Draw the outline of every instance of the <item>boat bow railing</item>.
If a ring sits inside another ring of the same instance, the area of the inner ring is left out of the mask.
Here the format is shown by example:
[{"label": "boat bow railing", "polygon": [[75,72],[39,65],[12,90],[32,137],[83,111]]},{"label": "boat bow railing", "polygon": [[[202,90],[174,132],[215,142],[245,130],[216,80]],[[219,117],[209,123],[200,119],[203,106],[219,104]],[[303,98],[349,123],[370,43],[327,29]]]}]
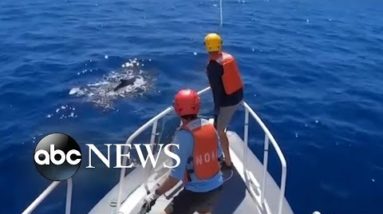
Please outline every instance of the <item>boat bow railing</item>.
[{"label": "boat bow railing", "polygon": [[[277,213],[282,214],[284,196],[285,194],[286,183],[287,173],[287,164],[284,156],[279,146],[273,136],[260,118],[251,108],[244,100],[242,104],[245,110],[244,133],[244,142],[248,148],[248,141],[249,119],[249,115],[253,118],[260,127],[264,133],[264,140],[263,163],[263,175],[261,189],[261,204],[264,205],[265,199],[266,185],[268,176],[267,175],[269,147],[270,143],[274,147],[280,162],[281,168],[280,191],[278,201],[278,209]],[[244,156],[245,162],[244,164],[245,176],[246,174],[247,148],[245,147]]]},{"label": "boat bow railing", "polygon": [[[265,135],[264,142],[263,175],[261,190],[261,204],[263,205],[265,200],[265,196],[267,177],[268,158],[269,148],[270,143],[274,148],[280,161],[282,170],[281,169],[280,192],[278,202],[278,214],[282,214],[283,203],[285,191],[286,184],[287,170],[287,166],[286,161],[282,152],[279,146],[270,132],[266,126],[259,117],[244,100],[242,103],[241,103],[245,110],[244,135],[244,142],[246,145],[243,158],[247,161],[247,153],[249,130],[249,116],[251,116],[261,128]],[[127,139],[126,144],[132,144],[133,140],[137,137],[143,132],[149,128],[152,127],[150,140],[150,144],[155,144],[155,138],[157,134],[157,129],[158,121],[163,118],[167,115],[173,112],[173,107],[169,107],[154,117],[152,118],[138,129]],[[126,175],[126,168],[121,169],[118,191],[117,202],[117,211],[120,208],[122,200],[122,192],[124,183],[123,180]],[[203,94],[210,90],[210,86],[199,91],[198,94]],[[126,156],[123,160],[123,165],[127,165],[127,159]],[[247,169],[246,165],[244,165],[245,172]],[[145,188],[148,190],[147,184],[145,184]]]}]

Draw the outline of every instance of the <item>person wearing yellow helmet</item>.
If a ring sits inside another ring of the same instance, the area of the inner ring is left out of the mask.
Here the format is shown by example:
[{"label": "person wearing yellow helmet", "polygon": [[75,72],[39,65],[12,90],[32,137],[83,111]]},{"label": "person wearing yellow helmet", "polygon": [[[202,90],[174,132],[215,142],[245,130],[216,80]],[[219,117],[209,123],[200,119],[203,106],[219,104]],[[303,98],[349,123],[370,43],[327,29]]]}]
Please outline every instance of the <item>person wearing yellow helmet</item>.
[{"label": "person wearing yellow helmet", "polygon": [[243,99],[243,84],[238,66],[234,57],[222,50],[223,41],[220,35],[216,33],[208,33],[204,39],[204,44],[209,56],[209,61],[207,67],[207,75],[213,96],[214,104],[214,112],[215,118],[214,123],[217,129],[225,158],[225,166],[231,168],[232,165],[229,150],[229,142],[226,133],[226,129],[228,126],[234,113]]}]

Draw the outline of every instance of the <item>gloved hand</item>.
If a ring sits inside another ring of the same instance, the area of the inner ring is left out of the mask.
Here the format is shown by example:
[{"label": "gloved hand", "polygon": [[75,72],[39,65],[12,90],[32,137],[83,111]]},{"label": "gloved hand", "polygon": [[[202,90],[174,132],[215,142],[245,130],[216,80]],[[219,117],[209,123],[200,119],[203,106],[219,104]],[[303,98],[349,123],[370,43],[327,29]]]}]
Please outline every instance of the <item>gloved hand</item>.
[{"label": "gloved hand", "polygon": [[154,192],[146,196],[146,198],[144,200],[143,209],[147,212],[149,212],[154,205],[156,201],[159,197],[159,195]]}]

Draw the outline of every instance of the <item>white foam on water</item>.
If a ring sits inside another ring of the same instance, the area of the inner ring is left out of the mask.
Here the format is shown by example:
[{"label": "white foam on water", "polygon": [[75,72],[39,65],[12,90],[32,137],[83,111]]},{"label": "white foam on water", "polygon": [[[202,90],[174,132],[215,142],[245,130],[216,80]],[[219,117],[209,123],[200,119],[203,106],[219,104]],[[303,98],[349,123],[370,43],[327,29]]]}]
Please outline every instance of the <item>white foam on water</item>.
[{"label": "white foam on water", "polygon": [[104,85],[108,85],[110,83],[107,81],[100,81],[102,82],[90,83],[92,84],[87,84],[88,87],[95,87]]},{"label": "white foam on water", "polygon": [[47,114],[46,117],[48,119],[52,119],[56,118],[60,119],[77,118],[78,115],[76,113],[76,108],[71,106],[67,104],[68,105],[62,105],[56,108],[54,112]]}]

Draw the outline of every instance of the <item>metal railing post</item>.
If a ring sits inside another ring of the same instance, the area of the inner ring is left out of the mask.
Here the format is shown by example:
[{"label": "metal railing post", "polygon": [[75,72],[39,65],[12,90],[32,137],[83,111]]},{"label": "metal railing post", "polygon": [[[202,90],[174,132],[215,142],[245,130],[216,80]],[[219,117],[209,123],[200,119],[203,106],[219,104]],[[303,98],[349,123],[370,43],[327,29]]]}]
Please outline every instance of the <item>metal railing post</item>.
[{"label": "metal railing post", "polygon": [[278,214],[282,214],[283,201],[285,193],[286,184],[287,172],[287,166],[285,165],[283,165],[282,167],[281,184],[280,190],[281,189],[279,202],[278,213]]},{"label": "metal railing post", "polygon": [[[154,147],[155,139],[157,132],[157,128],[158,120],[155,120],[152,127],[151,135],[150,144],[153,150]],[[149,176],[153,169],[152,165],[149,164],[148,166],[150,167],[145,168],[145,172],[147,176]],[[146,182],[144,186],[146,191],[149,195],[150,191],[149,188],[147,183]]]},{"label": "metal railing post", "polygon": [[269,139],[266,134],[265,136],[264,143],[264,149],[263,166],[264,164],[263,173],[262,187],[261,194],[261,203],[263,207],[264,202],[265,188],[267,180],[267,176],[268,160],[269,141]]},{"label": "metal railing post", "polygon": [[248,144],[248,136],[249,120],[249,112],[245,107],[245,112],[244,129],[244,143],[245,145],[243,151],[243,158],[245,159],[244,164],[243,171],[244,169],[244,174],[247,178],[247,172],[246,174],[247,166],[247,158],[248,148],[247,150]]},{"label": "metal railing post", "polygon": [[72,195],[73,185],[72,178],[69,178],[67,181],[67,186],[66,203],[65,214],[69,214],[71,213],[71,209]]},{"label": "metal railing post", "polygon": [[157,128],[158,120],[155,120],[155,122],[153,124],[151,135],[150,144],[153,145],[155,140]]},{"label": "metal railing post", "polygon": [[[121,204],[121,200],[122,194],[123,184],[122,182],[125,176],[126,170],[126,168],[122,168],[120,172],[120,177],[118,187],[117,201],[116,212],[117,214],[119,211],[119,209]],[[127,157],[124,156],[122,162],[122,166],[126,166],[127,161]],[[126,146],[124,149],[124,154],[126,154],[128,149]]]}]

